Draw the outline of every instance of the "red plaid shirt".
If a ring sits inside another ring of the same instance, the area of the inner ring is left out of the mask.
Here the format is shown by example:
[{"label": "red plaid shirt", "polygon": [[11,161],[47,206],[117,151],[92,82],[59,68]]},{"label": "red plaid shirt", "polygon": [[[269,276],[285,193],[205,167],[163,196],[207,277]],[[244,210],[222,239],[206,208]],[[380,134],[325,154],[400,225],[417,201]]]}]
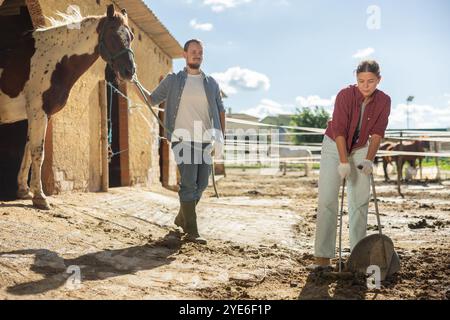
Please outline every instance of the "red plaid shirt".
[{"label": "red plaid shirt", "polygon": [[366,107],[364,112],[360,134],[357,143],[353,145],[353,139],[359,123],[361,106],[364,100],[364,97],[355,84],[340,91],[336,99],[332,120],[328,124],[325,134],[329,137],[334,140],[339,136],[345,136],[347,143],[347,147],[348,153],[365,146],[370,136],[375,134],[384,137],[387,126],[391,108],[391,98],[383,92],[377,89],[374,93],[372,99]]}]

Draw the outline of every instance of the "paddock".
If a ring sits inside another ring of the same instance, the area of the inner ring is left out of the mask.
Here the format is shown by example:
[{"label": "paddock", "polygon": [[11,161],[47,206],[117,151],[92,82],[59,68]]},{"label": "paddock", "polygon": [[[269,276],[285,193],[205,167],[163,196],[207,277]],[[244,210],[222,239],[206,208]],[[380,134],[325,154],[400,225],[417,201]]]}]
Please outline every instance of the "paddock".
[{"label": "paddock", "polygon": [[[177,194],[161,188],[124,187],[111,189],[109,193],[67,193],[51,197],[54,208],[50,213],[37,211],[24,202],[0,203],[0,299],[267,299],[448,299],[450,243],[449,233],[450,185],[448,181],[438,184],[413,184],[404,189],[406,198],[402,199],[397,195],[395,184],[384,183],[382,174],[376,177],[384,230],[394,241],[402,263],[401,272],[383,284],[380,289],[368,289],[365,281],[335,281],[318,278],[305,269],[312,261],[317,195],[317,171],[313,170],[310,177],[304,177],[302,172],[289,170],[287,174],[261,175],[259,169],[227,169],[227,177],[219,179],[220,200],[215,198],[211,187],[199,206],[199,228],[209,241],[208,247],[182,242],[172,223],[178,209]],[[373,204],[370,204],[369,233],[377,232]],[[344,227],[344,257],[348,256],[348,236]],[[81,283],[74,281],[75,269],[80,271]],[[348,216],[344,215],[345,226]]]}]

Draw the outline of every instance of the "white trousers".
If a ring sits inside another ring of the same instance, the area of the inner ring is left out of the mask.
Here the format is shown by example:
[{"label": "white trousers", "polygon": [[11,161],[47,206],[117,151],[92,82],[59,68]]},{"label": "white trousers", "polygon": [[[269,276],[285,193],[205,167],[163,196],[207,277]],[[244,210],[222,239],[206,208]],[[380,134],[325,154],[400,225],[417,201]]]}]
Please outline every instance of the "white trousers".
[{"label": "white trousers", "polygon": [[[315,249],[315,257],[322,258],[335,258],[336,250],[336,243],[338,216],[340,208],[340,198],[342,187],[342,182],[338,172],[338,166],[340,162],[336,143],[330,138],[325,136],[322,148],[320,167],[318,210],[316,226]],[[349,160],[351,168],[351,173],[346,183],[347,189],[349,220],[349,233],[351,251],[355,247],[358,242],[366,236],[368,208],[370,196],[370,177],[361,172],[357,167],[366,158],[368,150],[368,145],[355,151],[349,156]],[[344,226],[343,233],[347,230]]]}]

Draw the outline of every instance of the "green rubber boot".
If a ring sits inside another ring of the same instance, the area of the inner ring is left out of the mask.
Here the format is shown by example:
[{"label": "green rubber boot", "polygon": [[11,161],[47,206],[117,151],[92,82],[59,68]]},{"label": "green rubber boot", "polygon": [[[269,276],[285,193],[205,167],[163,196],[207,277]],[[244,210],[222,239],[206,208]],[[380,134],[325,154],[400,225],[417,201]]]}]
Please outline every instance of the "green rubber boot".
[{"label": "green rubber boot", "polygon": [[182,207],[180,204],[180,208],[178,214],[175,219],[174,224],[179,227],[183,229],[184,233],[185,231],[185,225],[184,216],[182,211]]},{"label": "green rubber boot", "polygon": [[[183,229],[184,232],[187,233],[185,229],[185,221],[184,216],[182,210],[182,206],[180,203],[180,208],[178,214],[175,219],[174,222],[175,225]],[[196,205],[198,204],[199,200],[196,200]]]},{"label": "green rubber boot", "polygon": [[185,227],[184,229],[187,234],[185,239],[188,241],[193,242],[200,244],[207,245],[207,240],[200,236],[198,231],[197,222],[196,207],[197,201],[193,201],[191,202],[182,202],[181,205],[185,223]]}]

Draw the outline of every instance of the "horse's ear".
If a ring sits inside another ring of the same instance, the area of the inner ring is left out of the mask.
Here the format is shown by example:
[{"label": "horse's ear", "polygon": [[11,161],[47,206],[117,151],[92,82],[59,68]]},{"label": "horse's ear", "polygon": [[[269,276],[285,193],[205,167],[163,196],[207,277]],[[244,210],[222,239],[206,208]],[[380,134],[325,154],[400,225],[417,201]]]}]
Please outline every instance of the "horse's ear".
[{"label": "horse's ear", "polygon": [[111,5],[108,5],[107,10],[107,17],[109,18],[113,18],[115,13],[115,9],[113,4],[109,4]]},{"label": "horse's ear", "polygon": [[128,24],[128,17],[126,9],[122,9],[121,12],[124,17],[127,24]]}]

